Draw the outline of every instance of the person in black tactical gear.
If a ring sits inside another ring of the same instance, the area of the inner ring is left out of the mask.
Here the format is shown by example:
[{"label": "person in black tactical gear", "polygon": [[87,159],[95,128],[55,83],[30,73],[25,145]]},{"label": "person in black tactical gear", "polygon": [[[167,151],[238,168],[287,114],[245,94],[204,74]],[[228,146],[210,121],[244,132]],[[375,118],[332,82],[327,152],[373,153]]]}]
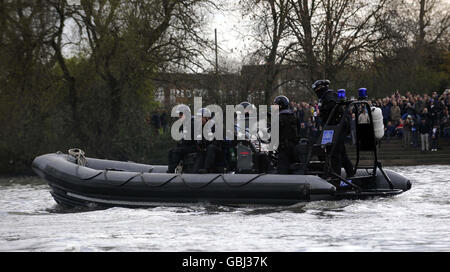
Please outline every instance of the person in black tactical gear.
[{"label": "person in black tactical gear", "polygon": [[[257,110],[256,106],[246,101],[239,103],[239,105],[243,107],[245,114],[240,113],[236,112],[235,119],[235,140],[232,142],[236,156],[236,167],[238,166],[238,162],[241,162],[240,166],[247,165],[246,163],[249,159],[252,161],[251,168],[253,169],[245,169],[241,168],[236,170],[241,171],[247,171],[261,173],[268,171],[269,167],[269,159],[267,153],[261,152],[256,143],[258,140],[258,136],[257,115],[256,117]],[[237,152],[238,143],[239,143],[250,148],[250,155],[243,155]],[[245,137],[244,141],[239,138],[244,135]],[[243,126],[244,127],[240,127],[242,120],[244,121]],[[255,115],[251,114],[255,112]]]},{"label": "person in black tactical gear", "polygon": [[[191,153],[196,153],[197,149],[196,144],[194,140],[194,120],[191,116],[191,136],[189,140],[187,139],[186,135],[177,143],[176,147],[170,150],[169,152],[168,165],[168,169],[167,173],[174,173],[177,166],[185,157],[187,155]],[[187,118],[186,117],[183,112],[190,112],[190,108],[187,105],[181,104],[177,106],[176,111],[181,119]],[[183,135],[188,130],[182,126],[180,127],[180,131]]]},{"label": "person in black tactical gear", "polygon": [[[330,154],[331,158],[331,166],[334,172],[340,175],[341,173],[341,167],[343,166],[346,172],[347,178],[353,176],[354,174],[353,164],[348,157],[345,147],[345,138],[349,131],[350,122],[344,122],[341,132],[335,144],[334,152]],[[328,80],[317,80],[312,86],[312,88],[318,97],[319,99],[319,108],[321,121],[325,125],[333,109],[338,101],[338,95],[335,90],[329,89],[330,81]],[[330,120],[330,124],[336,124],[340,122],[340,120]],[[344,111],[341,118],[346,118]],[[330,152],[332,150],[326,149]]]},{"label": "person in black tactical gear", "polygon": [[[216,171],[217,164],[223,155],[222,150],[222,141],[217,140],[215,139],[211,140],[205,139],[202,132],[201,135],[197,135],[196,139],[196,145],[201,154],[199,158],[196,163],[195,170],[194,172],[199,173],[212,173]],[[196,114],[196,118],[201,118],[202,122],[202,130],[203,132],[203,128],[208,121],[211,116],[211,112],[206,108],[203,108],[198,110]],[[215,132],[215,126],[212,126],[210,134]]]},{"label": "person in black tactical gear", "polygon": [[[225,141],[223,146],[224,156],[226,159],[227,169],[231,169],[236,170],[238,156],[237,155],[237,145],[239,141],[238,138],[245,136],[245,141],[250,140],[249,135],[247,131],[249,128],[249,113],[244,110],[247,109],[251,109],[255,110],[256,108],[254,105],[246,101],[239,103],[239,105],[242,106],[245,113],[244,115],[241,111],[236,111],[234,114],[234,122],[233,133],[229,129],[227,132],[228,134]],[[240,127],[239,121],[243,121],[243,127]]]},{"label": "person in black tactical gear", "polygon": [[[256,114],[256,106],[248,102],[244,101],[239,104],[240,105],[244,108],[244,114],[236,112],[235,119],[235,124],[236,132],[239,133],[245,134],[246,140],[250,140],[250,132],[255,132],[253,131],[257,128],[253,127],[250,127],[251,123],[250,122],[250,118],[254,118],[254,117],[250,115],[249,111],[255,112]],[[244,127],[238,127],[239,123],[238,120],[244,120]],[[256,119],[254,123],[255,125],[257,120],[257,119]]]},{"label": "person in black tactical gear", "polygon": [[[244,109],[248,107],[249,106],[253,107],[255,106],[250,103],[246,101],[242,102],[238,105],[244,106],[243,107]],[[248,114],[245,115],[248,116]]]},{"label": "person in black tactical gear", "polygon": [[289,99],[285,96],[277,96],[274,100],[274,104],[278,105],[280,110],[279,113],[279,137],[278,158],[278,174],[290,174],[290,165],[298,161],[298,156],[295,152],[296,146],[299,140],[298,135],[299,128],[298,127],[299,122],[297,120],[296,116],[293,111],[289,107]]}]

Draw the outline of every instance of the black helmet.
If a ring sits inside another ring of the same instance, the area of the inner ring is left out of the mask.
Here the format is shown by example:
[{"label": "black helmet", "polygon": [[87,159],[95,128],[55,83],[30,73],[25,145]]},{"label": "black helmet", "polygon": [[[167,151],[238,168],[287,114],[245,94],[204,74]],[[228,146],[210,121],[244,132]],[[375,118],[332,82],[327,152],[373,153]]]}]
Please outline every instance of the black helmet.
[{"label": "black helmet", "polygon": [[323,80],[318,80],[312,84],[312,88],[316,93],[322,90],[327,89],[330,84],[330,81],[325,79]]},{"label": "black helmet", "polygon": [[274,104],[279,105],[280,107],[280,109],[287,109],[289,106],[289,100],[286,96],[280,95],[282,96],[277,96],[274,100]]},{"label": "black helmet", "polygon": [[[242,102],[239,105],[243,107],[245,113],[245,117],[249,117],[249,113],[250,112],[247,112],[251,110],[256,111],[256,109],[255,105],[250,103],[246,101]],[[239,113],[240,115],[240,112]]]},{"label": "black helmet", "polygon": [[246,101],[242,102],[238,105],[242,105],[244,108],[245,109],[248,105],[252,105],[248,102]]},{"label": "black helmet", "polygon": [[256,110],[256,106],[255,105],[250,103],[246,101],[242,102],[238,105],[241,105],[244,109],[245,110],[249,111],[250,110]]}]

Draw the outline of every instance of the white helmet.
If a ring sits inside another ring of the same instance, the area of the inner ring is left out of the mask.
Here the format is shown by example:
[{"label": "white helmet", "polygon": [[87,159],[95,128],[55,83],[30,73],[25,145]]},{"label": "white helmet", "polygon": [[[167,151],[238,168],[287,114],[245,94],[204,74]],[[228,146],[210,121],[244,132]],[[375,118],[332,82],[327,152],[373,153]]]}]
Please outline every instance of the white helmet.
[{"label": "white helmet", "polygon": [[175,110],[177,114],[184,113],[182,112],[187,112],[191,113],[191,111],[189,107],[190,106],[188,106],[184,104],[180,104],[178,105],[177,105]]},{"label": "white helmet", "polygon": [[211,111],[209,109],[205,108],[202,108],[198,110],[196,114],[197,117],[205,117],[210,118],[211,116]]}]

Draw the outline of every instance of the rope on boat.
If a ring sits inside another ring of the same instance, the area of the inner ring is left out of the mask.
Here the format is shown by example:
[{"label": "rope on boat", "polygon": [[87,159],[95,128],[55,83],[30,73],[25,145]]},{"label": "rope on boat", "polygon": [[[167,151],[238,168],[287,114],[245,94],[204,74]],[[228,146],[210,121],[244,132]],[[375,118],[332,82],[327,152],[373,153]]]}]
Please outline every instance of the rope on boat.
[{"label": "rope on boat", "polygon": [[82,166],[86,166],[87,161],[85,157],[85,152],[82,150],[77,148],[73,148],[68,150],[69,155],[70,155],[75,158],[77,164]]},{"label": "rope on boat", "polygon": [[237,187],[242,187],[250,183],[260,177],[264,175],[266,175],[266,173],[261,173],[247,181],[242,184],[235,185],[231,185],[225,178],[223,174],[222,177],[222,179],[225,184],[230,187],[239,188]]},{"label": "rope on boat", "polygon": [[206,183],[199,186],[195,186],[189,185],[186,181],[182,176],[183,175],[178,175],[182,181],[185,185],[186,186],[192,189],[200,189],[205,187],[212,183],[214,181],[221,176],[223,175],[221,174],[219,174],[212,179]]}]

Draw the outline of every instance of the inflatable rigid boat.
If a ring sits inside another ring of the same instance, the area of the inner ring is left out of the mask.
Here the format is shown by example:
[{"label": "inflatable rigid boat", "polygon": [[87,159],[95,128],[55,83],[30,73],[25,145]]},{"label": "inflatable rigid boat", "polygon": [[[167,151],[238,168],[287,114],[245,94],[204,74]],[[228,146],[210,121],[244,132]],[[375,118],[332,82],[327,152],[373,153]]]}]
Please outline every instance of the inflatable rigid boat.
[{"label": "inflatable rigid boat", "polygon": [[[227,205],[244,204],[292,205],[304,201],[350,199],[363,199],[368,197],[397,195],[410,189],[412,184],[407,178],[390,170],[383,170],[377,156],[377,141],[374,131],[379,130],[374,123],[379,115],[374,119],[370,110],[369,115],[370,123],[356,124],[356,152],[355,175],[351,177],[344,177],[332,170],[331,163],[333,151],[342,132],[343,118],[337,124],[329,121],[338,119],[333,114],[339,114],[338,108],[342,107],[346,111],[353,107],[357,114],[365,109],[371,109],[366,101],[348,101],[337,105],[325,125],[318,143],[307,145],[307,157],[297,172],[287,175],[274,174],[273,167],[268,172],[252,168],[252,152],[263,154],[252,146],[240,153],[239,148],[248,148],[238,143],[237,153],[246,155],[237,158],[238,171],[212,174],[193,174],[186,171],[179,173],[167,173],[167,166],[154,166],[138,163],[86,158],[81,150],[69,150],[69,155],[59,152],[40,156],[34,159],[32,167],[35,172],[49,183],[52,195],[58,204],[71,207],[110,207],[114,206],[131,207],[146,207],[164,204],[174,204],[202,202]],[[359,166],[360,151],[370,151],[374,156],[373,164],[369,166]],[[313,160],[313,155],[317,155],[317,160]],[[246,166],[248,171],[242,171]]]},{"label": "inflatable rigid boat", "polygon": [[[51,188],[51,193],[56,202],[64,206],[75,207],[110,207],[114,206],[131,207],[143,207],[154,206],[163,204],[205,202],[217,204],[254,204],[291,205],[302,201],[325,200],[333,200],[347,198],[364,198],[370,196],[382,196],[399,194],[411,188],[411,184],[408,179],[392,171],[385,170],[391,181],[393,190],[383,175],[379,172],[374,176],[367,176],[367,170],[359,170],[350,184],[361,187],[362,191],[353,190],[352,186],[341,182],[340,186],[336,186],[325,180],[315,175],[243,174],[174,174],[166,173],[168,166],[152,166],[143,164],[87,158],[85,166],[79,165],[71,155],[60,153],[41,155],[35,159],[32,166],[34,171],[41,177],[47,180]],[[358,176],[362,177],[358,183]]]}]

